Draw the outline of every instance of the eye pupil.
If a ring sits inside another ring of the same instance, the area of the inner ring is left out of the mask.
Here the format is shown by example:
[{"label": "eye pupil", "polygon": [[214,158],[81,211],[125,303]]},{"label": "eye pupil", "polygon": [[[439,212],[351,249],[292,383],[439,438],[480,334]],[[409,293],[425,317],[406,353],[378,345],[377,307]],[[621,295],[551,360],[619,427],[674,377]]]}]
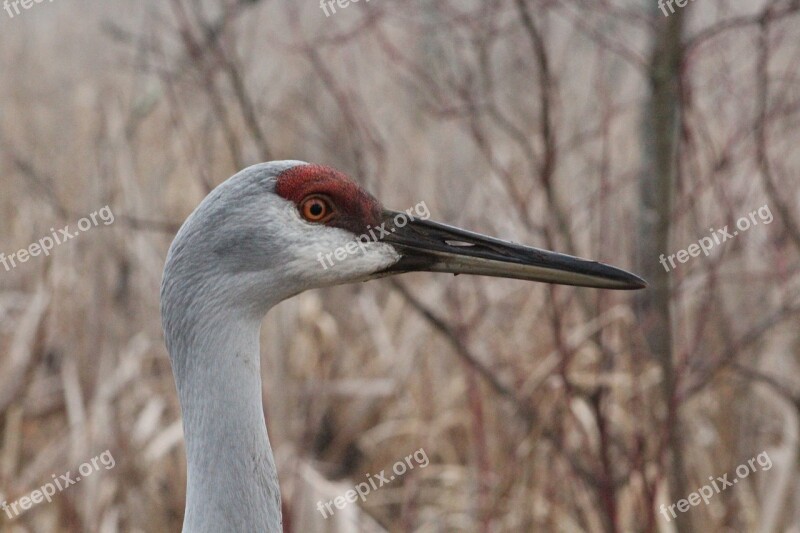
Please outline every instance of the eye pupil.
[{"label": "eye pupil", "polygon": [[317,222],[321,221],[328,216],[331,210],[328,204],[325,200],[318,198],[309,198],[302,203],[301,213],[305,219],[312,222]]}]

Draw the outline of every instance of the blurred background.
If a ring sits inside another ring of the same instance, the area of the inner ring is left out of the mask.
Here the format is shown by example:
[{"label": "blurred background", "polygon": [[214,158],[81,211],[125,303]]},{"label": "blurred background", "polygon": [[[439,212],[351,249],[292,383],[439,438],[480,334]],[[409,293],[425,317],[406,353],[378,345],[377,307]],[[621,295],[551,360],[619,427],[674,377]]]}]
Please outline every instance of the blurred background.
[{"label": "blurred background", "polygon": [[[800,483],[797,478],[800,404],[800,180],[800,1],[695,0],[684,6],[653,0],[367,0],[322,9],[316,0],[170,0],[166,1],[56,0],[0,10],[0,252],[8,256],[107,206],[115,218],[12,268],[0,266],[0,499],[10,503],[107,450],[116,462],[19,515],[0,514],[0,529],[10,532],[179,532],[182,523],[186,474],[179,405],[160,327],[159,287],[166,250],[182,221],[212,188],[246,165],[274,159],[299,159],[333,166],[351,175],[393,210],[425,202],[435,220],[628,268],[650,281],[647,291],[623,293],[474,277],[419,274],[301,294],[270,311],[262,328],[263,401],[282,484],[287,532],[409,531],[420,532],[800,532]],[[315,507],[422,447],[430,462],[325,520]],[[672,518],[668,507],[765,452],[772,467],[756,462],[746,478]],[[708,256],[696,253],[699,240],[719,236]]]}]

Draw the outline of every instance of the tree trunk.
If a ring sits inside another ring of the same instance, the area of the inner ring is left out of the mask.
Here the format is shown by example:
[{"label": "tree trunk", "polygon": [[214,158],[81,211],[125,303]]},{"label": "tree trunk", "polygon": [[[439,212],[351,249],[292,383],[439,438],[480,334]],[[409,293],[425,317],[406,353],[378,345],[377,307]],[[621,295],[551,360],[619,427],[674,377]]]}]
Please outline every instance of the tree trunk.
[{"label": "tree trunk", "polygon": [[[684,466],[678,400],[676,392],[677,382],[673,360],[670,273],[658,262],[661,254],[669,255],[671,249],[669,240],[675,180],[677,170],[681,97],[680,80],[683,57],[682,40],[684,7],[665,17],[653,2],[655,23],[649,68],[650,95],[643,111],[642,133],[643,147],[642,169],[640,177],[639,268],[651,286],[639,297],[637,302],[649,350],[662,367],[662,401],[666,408],[663,442],[667,449],[665,455],[670,504],[686,497],[688,484]],[[679,533],[692,531],[690,513],[676,513],[678,517],[669,519]]]}]

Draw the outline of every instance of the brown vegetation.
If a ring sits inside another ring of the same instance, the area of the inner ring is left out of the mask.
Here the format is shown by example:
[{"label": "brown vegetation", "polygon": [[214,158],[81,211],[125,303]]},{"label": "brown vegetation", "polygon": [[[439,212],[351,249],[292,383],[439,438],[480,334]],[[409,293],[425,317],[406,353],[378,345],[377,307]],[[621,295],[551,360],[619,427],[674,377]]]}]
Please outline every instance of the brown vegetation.
[{"label": "brown vegetation", "polygon": [[[0,516],[7,531],[179,531],[183,512],[185,473],[179,408],[160,329],[158,291],[164,256],[177,227],[210,189],[247,164],[273,159],[300,159],[335,166],[366,186],[390,208],[404,209],[424,200],[436,220],[629,268],[651,280],[651,288],[639,295],[461,276],[419,274],[303,294],[269,312],[262,339],[265,410],[284,488],[287,520],[298,531],[322,530],[311,492],[332,479],[348,487],[422,447],[432,463],[371,494],[361,509],[388,531],[572,532],[685,531],[793,531],[800,527],[797,468],[800,403],[798,348],[800,228],[800,22],[798,1],[698,0],[667,18],[651,2],[563,0],[363,0],[327,18],[316,2],[268,0],[42,2],[12,19],[0,10],[0,253],[8,255],[108,204],[117,218],[9,271],[0,267],[0,499],[11,502],[108,448],[117,466],[100,472],[13,520]],[[765,450],[774,463],[670,522],[658,511]],[[658,261],[766,205],[775,217],[666,273]]]}]

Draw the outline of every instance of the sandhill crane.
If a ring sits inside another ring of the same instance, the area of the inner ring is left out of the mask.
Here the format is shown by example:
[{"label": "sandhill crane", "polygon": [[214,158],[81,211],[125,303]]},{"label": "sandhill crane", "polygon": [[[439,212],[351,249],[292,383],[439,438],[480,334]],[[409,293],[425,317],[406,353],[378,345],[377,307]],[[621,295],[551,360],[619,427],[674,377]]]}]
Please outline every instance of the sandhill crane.
[{"label": "sandhill crane", "polygon": [[[511,243],[426,220],[413,220],[402,226],[394,221],[399,213],[383,209],[380,203],[348,177],[330,168],[292,160],[257,164],[239,172],[212,191],[189,216],[177,234],[168,252],[161,291],[162,322],[182,411],[188,467],[184,532],[281,532],[282,526],[279,484],[263,414],[259,342],[260,323],[268,310],[279,302],[306,290],[414,271],[476,274],[611,289],[639,289],[646,285],[639,277],[608,265]],[[341,247],[352,246],[353,240],[384,224],[385,233],[377,239],[359,240],[358,252],[328,268],[318,259]]]}]

